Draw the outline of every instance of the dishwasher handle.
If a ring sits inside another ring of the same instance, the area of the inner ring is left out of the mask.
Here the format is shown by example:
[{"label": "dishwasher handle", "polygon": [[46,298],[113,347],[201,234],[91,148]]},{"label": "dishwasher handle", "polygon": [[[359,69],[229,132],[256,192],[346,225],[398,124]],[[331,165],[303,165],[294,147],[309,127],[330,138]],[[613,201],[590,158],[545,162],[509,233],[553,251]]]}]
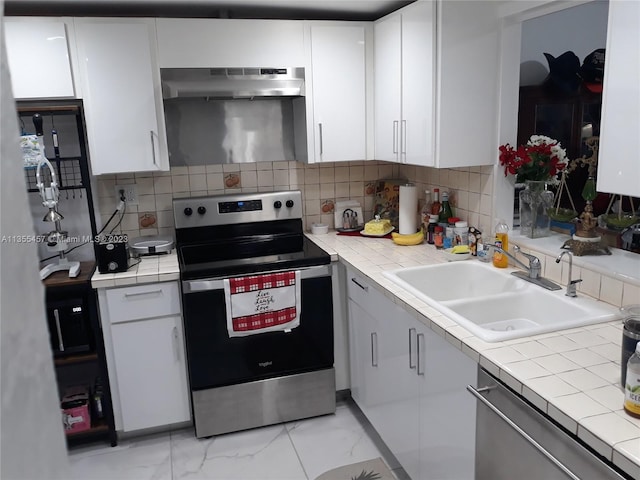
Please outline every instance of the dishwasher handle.
[{"label": "dishwasher handle", "polygon": [[481,392],[488,391],[496,387],[484,387],[477,389],[469,385],[465,388],[478,400],[504,421],[539,452],[544,456],[573,480],[582,480],[577,476],[540,444],[516,424],[482,395]]}]

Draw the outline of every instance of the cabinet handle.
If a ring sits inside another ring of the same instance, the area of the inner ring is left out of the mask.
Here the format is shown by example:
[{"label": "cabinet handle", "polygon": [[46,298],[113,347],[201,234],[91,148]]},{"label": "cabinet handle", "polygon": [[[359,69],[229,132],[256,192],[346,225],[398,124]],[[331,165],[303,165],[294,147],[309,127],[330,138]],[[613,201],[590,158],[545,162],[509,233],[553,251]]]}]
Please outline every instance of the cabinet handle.
[{"label": "cabinet handle", "polygon": [[319,123],[319,131],[320,149],[320,154],[322,157],[323,153],[323,132],[322,123]]},{"label": "cabinet handle", "polygon": [[410,328],[409,331],[409,365],[410,369],[412,369],[416,368],[416,365],[412,364],[413,355],[412,348],[412,333],[416,333],[416,329],[414,328]]},{"label": "cabinet handle", "polygon": [[368,286],[364,286],[358,282],[355,278],[352,278],[351,281],[366,292],[368,292]]},{"label": "cabinet handle", "polygon": [[138,296],[147,295],[162,294],[162,289],[157,289],[159,290],[155,290],[146,292],[126,293],[124,295],[125,298],[135,297]]},{"label": "cabinet handle", "polygon": [[53,313],[54,315],[59,344],[59,349],[62,353],[65,351],[61,329],[59,314],[59,313],[58,309],[54,309]]},{"label": "cabinet handle", "polygon": [[377,367],[378,365],[378,351],[377,344],[378,346],[377,337],[377,333],[372,331],[371,336],[371,363],[373,367]]},{"label": "cabinet handle", "polygon": [[482,403],[505,422],[539,452],[561,470],[570,478],[573,480],[581,480],[572,471],[534,439],[516,424],[506,415],[479,393],[482,391],[486,391],[484,388],[476,389],[469,385],[466,388],[468,392],[472,394],[476,399]]},{"label": "cabinet handle", "polygon": [[402,154],[406,156],[406,138],[407,134],[406,132],[407,130],[406,125],[407,127],[407,122],[406,120],[402,120],[402,126],[401,147],[401,154]]},{"label": "cabinet handle", "polygon": [[150,132],[150,138],[151,142],[152,152],[153,165],[156,166],[157,166],[156,157],[155,145],[154,138],[154,132],[152,129]]},{"label": "cabinet handle", "polygon": [[423,361],[421,357],[421,349],[420,347],[421,343],[421,339],[423,343],[424,341],[424,334],[418,334],[417,337],[417,374],[421,376],[424,376],[424,369],[421,370],[421,365]]},{"label": "cabinet handle", "polygon": [[177,361],[181,360],[180,359],[179,336],[177,326],[174,326],[172,330],[172,342],[174,347],[174,351],[175,359]]},{"label": "cabinet handle", "polygon": [[397,121],[393,121],[393,151],[397,156],[398,150],[397,144],[398,140],[398,121],[396,120]]}]

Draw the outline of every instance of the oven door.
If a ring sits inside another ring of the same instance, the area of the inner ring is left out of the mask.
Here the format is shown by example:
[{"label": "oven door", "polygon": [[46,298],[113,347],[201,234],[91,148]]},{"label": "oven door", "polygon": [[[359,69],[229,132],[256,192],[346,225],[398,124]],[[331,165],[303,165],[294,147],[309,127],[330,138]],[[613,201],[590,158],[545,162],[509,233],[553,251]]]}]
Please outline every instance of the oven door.
[{"label": "oven door", "polygon": [[191,389],[194,391],[328,368],[333,367],[333,314],[331,265],[325,265],[301,269],[301,302],[300,325],[290,331],[260,333],[243,337],[228,337],[223,279],[189,280],[182,282],[183,313]]}]

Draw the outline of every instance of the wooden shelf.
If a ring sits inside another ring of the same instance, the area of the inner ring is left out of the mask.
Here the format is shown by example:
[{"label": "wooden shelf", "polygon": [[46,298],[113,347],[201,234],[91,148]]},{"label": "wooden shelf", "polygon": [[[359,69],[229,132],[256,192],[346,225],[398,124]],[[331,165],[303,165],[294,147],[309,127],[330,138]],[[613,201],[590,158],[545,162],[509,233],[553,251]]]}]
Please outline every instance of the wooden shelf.
[{"label": "wooden shelf", "polygon": [[83,354],[78,354],[67,357],[54,358],[54,363],[56,367],[60,366],[64,366],[71,365],[98,360],[98,354],[94,352],[91,352]]},{"label": "wooden shelf", "polygon": [[107,424],[104,420],[100,420],[94,424],[91,428],[83,431],[73,432],[65,432],[66,437],[69,439],[79,438],[80,437],[104,433],[108,433],[109,429]]}]

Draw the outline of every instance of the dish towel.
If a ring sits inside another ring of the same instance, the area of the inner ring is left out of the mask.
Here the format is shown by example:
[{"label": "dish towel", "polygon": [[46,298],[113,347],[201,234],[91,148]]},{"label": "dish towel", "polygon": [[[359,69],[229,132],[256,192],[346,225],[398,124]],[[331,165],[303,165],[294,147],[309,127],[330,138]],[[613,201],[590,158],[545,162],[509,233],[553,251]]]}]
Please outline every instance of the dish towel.
[{"label": "dish towel", "polygon": [[233,278],[224,280],[224,285],[227,316],[227,329],[230,337],[238,337],[267,332],[290,330],[298,326],[300,322],[300,271],[288,271],[269,274]]}]

